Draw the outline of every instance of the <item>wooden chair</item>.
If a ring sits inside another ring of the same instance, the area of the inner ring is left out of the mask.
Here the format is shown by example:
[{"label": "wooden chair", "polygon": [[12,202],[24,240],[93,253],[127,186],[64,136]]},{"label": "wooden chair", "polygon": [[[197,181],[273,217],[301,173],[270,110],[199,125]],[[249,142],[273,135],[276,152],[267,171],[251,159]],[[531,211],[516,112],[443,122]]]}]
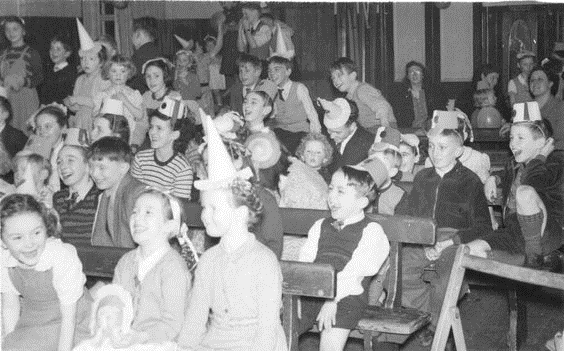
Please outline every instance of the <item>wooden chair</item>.
[{"label": "wooden chair", "polygon": [[[448,287],[443,304],[431,350],[434,351],[444,351],[450,331],[452,330],[456,346],[457,351],[465,351],[466,349],[460,314],[457,304],[462,283],[467,269],[483,273],[524,283],[564,290],[564,274],[552,273],[499,262],[470,255],[468,247],[461,245],[457,251],[449,280]],[[510,349],[516,350],[516,344],[511,344]]]}]

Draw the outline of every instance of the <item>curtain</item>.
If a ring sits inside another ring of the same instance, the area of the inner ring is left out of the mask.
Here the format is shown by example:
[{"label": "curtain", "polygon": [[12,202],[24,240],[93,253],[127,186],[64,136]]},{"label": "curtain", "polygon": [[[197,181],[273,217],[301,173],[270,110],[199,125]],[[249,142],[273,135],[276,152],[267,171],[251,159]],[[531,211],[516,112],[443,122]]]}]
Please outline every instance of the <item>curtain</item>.
[{"label": "curtain", "polygon": [[132,30],[133,16],[131,6],[127,6],[126,8],[122,9],[115,9],[116,34],[116,38],[117,46],[120,50],[121,54],[126,57],[131,57],[133,53],[132,34]]},{"label": "curtain", "polygon": [[102,25],[100,17],[100,0],[92,0],[90,1],[82,1],[82,22],[86,30],[90,35],[92,39],[100,37],[102,33]]}]

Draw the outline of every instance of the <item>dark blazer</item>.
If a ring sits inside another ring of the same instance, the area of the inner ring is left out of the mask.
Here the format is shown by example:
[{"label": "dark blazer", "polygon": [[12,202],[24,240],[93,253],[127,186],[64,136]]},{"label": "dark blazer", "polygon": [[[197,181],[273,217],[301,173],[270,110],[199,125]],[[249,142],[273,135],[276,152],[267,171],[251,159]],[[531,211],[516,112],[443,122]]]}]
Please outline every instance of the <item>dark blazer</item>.
[{"label": "dark blazer", "polygon": [[73,91],[77,75],[77,71],[75,66],[68,64],[66,67],[56,72],[53,72],[53,67],[50,67],[48,72],[45,75],[45,79],[42,84],[38,88],[38,93],[41,104],[49,104],[53,102],[61,103],[62,105],[64,99],[68,96],[73,95]]},{"label": "dark blazer", "polygon": [[27,136],[23,132],[9,124],[7,124],[0,134],[0,138],[3,143],[6,150],[12,158],[20,151],[21,151],[27,142]]},{"label": "dark blazer", "polygon": [[136,75],[131,78],[127,83],[133,89],[138,90],[142,94],[148,90],[142,70],[143,64],[147,61],[162,56],[157,46],[154,42],[150,42],[143,45],[138,49],[134,52],[131,58],[136,68]]},{"label": "dark blazer", "polygon": [[243,86],[240,80],[238,78],[233,85],[229,88],[229,106],[230,106],[232,110],[239,112],[241,114],[243,113],[242,109],[243,101],[243,96],[242,94],[243,90]]},{"label": "dark blazer", "polygon": [[355,165],[366,159],[368,156],[368,151],[374,142],[375,135],[369,132],[365,129],[357,125],[357,129],[346,145],[343,154],[340,153],[338,146],[334,145],[333,161],[328,167],[331,174],[339,168],[345,165]]},{"label": "dark blazer", "polygon": [[[414,119],[414,107],[409,83],[402,83],[397,85],[389,101],[391,103],[397,122],[398,128],[410,128]],[[428,118],[430,119],[434,110],[446,110],[447,99],[444,93],[440,87],[432,85],[424,86],[424,89],[427,106]]]}]

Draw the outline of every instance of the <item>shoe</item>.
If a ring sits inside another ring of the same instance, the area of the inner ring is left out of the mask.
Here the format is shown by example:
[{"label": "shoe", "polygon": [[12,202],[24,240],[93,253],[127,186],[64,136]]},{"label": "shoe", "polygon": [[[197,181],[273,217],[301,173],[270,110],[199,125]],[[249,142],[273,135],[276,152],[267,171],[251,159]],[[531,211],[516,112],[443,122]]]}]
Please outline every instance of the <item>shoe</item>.
[{"label": "shoe", "polygon": [[417,339],[418,339],[420,345],[424,347],[428,347],[432,344],[434,336],[434,331],[431,330],[427,328],[425,328],[417,335]]}]

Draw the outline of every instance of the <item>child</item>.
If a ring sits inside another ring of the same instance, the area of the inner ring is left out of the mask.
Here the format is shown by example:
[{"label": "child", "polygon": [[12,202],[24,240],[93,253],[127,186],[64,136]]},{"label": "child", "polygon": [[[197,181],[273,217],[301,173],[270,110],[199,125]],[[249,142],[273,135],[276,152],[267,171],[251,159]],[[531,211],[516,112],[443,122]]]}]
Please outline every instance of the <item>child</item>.
[{"label": "child", "polygon": [[137,74],[129,81],[129,86],[143,94],[148,90],[147,87],[142,66],[148,61],[152,60],[160,56],[160,50],[155,43],[157,36],[157,20],[152,17],[141,17],[133,20],[133,31],[131,41],[134,48],[134,52],[131,58],[135,65]]},{"label": "child", "polygon": [[93,122],[93,126],[90,132],[90,142],[94,142],[106,136],[112,136],[120,138],[126,142],[129,142],[130,138],[130,128],[127,120],[123,115],[123,103],[121,100],[109,99],[105,99],[102,105],[102,108],[99,115],[94,118]]},{"label": "child", "polygon": [[[351,330],[355,328],[368,304],[368,287],[371,277],[377,273],[389,254],[389,242],[381,226],[365,217],[364,210],[374,197],[374,186],[382,186],[380,167],[370,167],[374,163],[382,164],[376,160],[370,160],[358,167],[343,166],[332,175],[328,201],[331,217],[318,220],[309,231],[307,240],[300,252],[300,262],[330,263],[337,271],[337,292],[334,300],[324,300],[309,298],[302,298],[302,317],[299,323],[299,331],[304,332],[310,329],[316,320],[321,333],[320,350],[343,350]],[[379,174],[373,180],[371,173]]]},{"label": "child", "polygon": [[[442,301],[440,294],[431,294],[437,283],[433,281],[431,286],[423,280],[424,268],[434,261],[439,272],[452,266],[444,257],[443,250],[456,244],[469,242],[491,229],[491,223],[482,183],[477,175],[458,161],[463,152],[464,133],[456,113],[439,113],[434,115],[432,129],[428,132],[429,146],[429,154],[433,167],[422,170],[416,174],[411,192],[396,206],[395,214],[436,219],[439,234],[435,247],[408,246],[403,249],[403,256],[402,301],[404,306],[432,312],[431,326],[420,334],[421,345],[430,345],[438,318]],[[439,273],[442,279],[445,274]]]},{"label": "child", "polygon": [[237,65],[240,73],[238,74],[239,80],[234,83],[229,89],[229,104],[232,109],[241,114],[243,114],[243,102],[247,94],[252,91],[260,80],[262,72],[262,63],[257,57],[242,53],[237,61]]},{"label": "child", "polygon": [[269,59],[268,68],[268,76],[277,86],[278,90],[278,94],[275,100],[276,109],[275,107],[274,131],[279,139],[282,141],[290,153],[294,154],[297,147],[302,137],[308,132],[317,133],[321,133],[321,125],[316,111],[311,100],[308,89],[304,84],[290,80],[289,78],[292,72],[292,65],[291,61],[283,57],[275,56]]},{"label": "child", "polygon": [[13,112],[13,117],[12,126],[26,133],[26,122],[30,115],[36,110],[39,105],[39,101],[36,87],[43,82],[43,67],[41,58],[38,52],[25,43],[25,38],[26,32],[24,20],[16,16],[9,16],[3,19],[2,25],[4,33],[10,44],[10,46],[4,50],[0,56],[0,85],[5,87],[9,91],[8,98],[12,106]]},{"label": "child", "polygon": [[[25,134],[11,125],[11,121],[13,116],[11,105],[7,97],[7,93],[6,89],[0,86],[0,140],[9,156],[10,159],[14,157],[17,152],[21,151],[27,142],[27,138]],[[11,182],[12,175],[8,175],[7,177],[3,177],[6,181]]]},{"label": "child", "polygon": [[130,228],[134,242],[140,246],[122,256],[115,269],[113,283],[123,286],[133,297],[134,305],[134,316],[130,332],[121,336],[114,346],[127,347],[137,344],[166,342],[176,340],[181,329],[191,286],[191,275],[183,258],[169,245],[169,240],[179,234],[182,222],[180,203],[171,196],[154,189],[150,189],[141,193],[135,202],[130,221]]},{"label": "child", "polygon": [[402,134],[399,149],[402,159],[402,163],[400,167],[401,175],[400,181],[405,182],[413,182],[414,177],[417,172],[423,168],[423,166],[419,165],[420,158],[420,154],[419,145],[420,141],[416,134]]},{"label": "child", "polygon": [[81,66],[84,73],[77,78],[72,95],[64,99],[64,103],[75,114],[69,118],[69,127],[84,129],[88,131],[92,128],[92,124],[93,112],[96,107],[94,99],[98,94],[106,90],[111,86],[111,82],[103,78],[102,73],[102,69],[107,59],[106,49],[99,43],[92,40],[78,19],[77,23],[81,47],[79,51]]},{"label": "child", "polygon": [[77,77],[76,65],[71,65],[67,62],[73,51],[70,45],[65,40],[60,37],[55,37],[51,40],[49,54],[53,66],[45,75],[45,80],[39,87],[39,95],[40,103],[45,105],[54,102],[61,104],[66,97],[73,94],[74,85]]},{"label": "child", "polygon": [[35,112],[30,121],[33,123],[34,128],[34,133],[30,137],[24,148],[30,152],[39,154],[49,160],[53,152],[62,141],[62,136],[67,124],[66,107],[54,103],[50,105],[42,107],[37,111]]},{"label": "child", "polygon": [[174,89],[181,93],[182,100],[196,100],[200,98],[202,94],[199,80],[196,71],[196,61],[192,52],[184,50],[181,50],[176,53],[176,58],[175,77],[173,85]]},{"label": "child", "polygon": [[516,103],[528,102],[533,100],[530,94],[528,82],[530,73],[534,67],[536,54],[534,52],[523,50],[516,55],[518,61],[517,66],[521,73],[516,77],[510,80],[508,84],[508,93],[511,106],[512,106]]},{"label": "child", "polygon": [[395,209],[397,205],[401,200],[406,192],[392,181],[398,173],[402,163],[402,159],[399,147],[401,135],[399,131],[393,128],[387,127],[380,127],[377,131],[375,142],[369,150],[369,157],[374,157],[379,159],[385,166],[387,173],[387,180],[383,183],[381,187],[377,188],[376,199],[374,202],[375,207],[373,211],[381,214],[394,215]]},{"label": "child", "polygon": [[123,115],[127,119],[131,133],[129,143],[134,147],[140,146],[143,142],[149,125],[143,119],[143,111],[142,107],[143,99],[139,91],[132,89],[126,85],[127,80],[133,76],[135,72],[135,67],[131,61],[120,55],[115,55],[104,68],[102,73],[104,78],[108,78],[112,85],[107,89],[95,96],[94,101],[95,106],[93,115],[96,116],[100,111],[103,100],[107,98],[111,98],[119,100],[123,103]]},{"label": "child", "polygon": [[73,244],[85,244],[90,245],[90,240],[100,193],[90,176],[87,155],[89,145],[86,130],[69,129],[64,140],[64,144],[57,157],[57,165],[58,175],[66,187],[56,192],[53,196],[53,208],[58,212],[62,230],[61,237],[63,241]]},{"label": "child", "polygon": [[[214,63],[215,68],[218,68],[220,63],[220,58],[217,57],[223,46],[223,23],[222,21],[218,23],[218,39],[207,35],[204,39],[204,47],[201,46],[200,42],[196,42],[195,55],[197,63],[197,71],[202,89],[202,96],[199,102],[205,112],[210,112],[204,107],[212,108],[211,113],[215,112],[214,106],[213,95],[210,84],[211,84],[211,73],[210,66]],[[216,79],[213,83],[217,86],[217,77],[213,77]],[[217,69],[217,73],[219,74],[219,69]]]},{"label": "child", "polygon": [[52,172],[51,166],[47,160],[38,154],[21,151],[14,159],[14,183],[17,193],[29,194],[34,196],[48,208],[53,208],[53,195],[54,191],[48,184],[48,180]]},{"label": "child", "polygon": [[149,136],[151,144],[151,149],[143,150],[136,154],[131,169],[131,175],[143,183],[170,191],[173,196],[190,200],[193,178],[192,170],[184,155],[188,141],[193,128],[186,117],[186,108],[180,100],[174,100],[166,97],[158,110],[150,115],[150,125]]},{"label": "child", "polygon": [[172,70],[173,66],[171,62],[164,58],[156,58],[143,63],[142,72],[149,90],[143,94],[143,106],[147,109],[146,114],[147,118],[153,111],[158,109],[166,95],[173,99],[182,99],[181,95],[173,89],[172,85],[174,78]]},{"label": "child", "polygon": [[219,107],[223,105],[222,94],[221,92],[226,89],[225,76],[220,73],[222,58],[219,54],[223,46],[223,37],[224,33],[223,22],[225,21],[225,17],[221,16],[218,29],[218,35],[217,39],[209,35],[204,38],[205,48],[206,53],[212,57],[209,65],[210,79],[210,87],[214,100],[215,105]]},{"label": "child", "polygon": [[127,143],[120,138],[112,137],[103,137],[91,145],[88,155],[90,174],[97,187],[104,192],[99,199],[99,203],[96,212],[92,234],[92,246],[108,246],[133,248],[134,244],[129,227],[129,220],[135,199],[145,189],[145,185],[134,178],[129,173],[130,164],[133,156],[131,149]]},{"label": "child", "polygon": [[311,133],[305,136],[298,147],[296,154],[297,158],[290,158],[292,163],[288,170],[288,175],[280,178],[280,207],[299,208],[327,210],[327,198],[328,188],[322,174],[322,169],[330,163],[333,149],[324,135]]},{"label": "child", "polygon": [[292,28],[287,24],[277,19],[271,14],[273,13],[261,13],[260,22],[264,25],[268,26],[273,34],[273,37],[269,45],[270,57],[275,56],[279,56],[284,57],[291,61],[295,55],[295,48],[292,39],[294,32]]},{"label": "child", "polygon": [[287,349],[285,338],[280,319],[282,276],[278,261],[274,253],[258,241],[250,231],[249,227],[260,221],[263,205],[259,199],[254,184],[248,181],[249,174],[244,175],[236,171],[210,117],[205,114],[203,122],[207,134],[209,155],[208,172],[208,179],[195,182],[195,186],[202,191],[202,220],[209,235],[221,238],[219,244],[209,249],[201,256],[196,272],[195,283],[183,327],[178,340],[179,348],[188,350],[199,349],[262,350],[282,351]]},{"label": "child", "polygon": [[13,194],[2,199],[0,206],[1,237],[4,248],[2,270],[2,313],[4,338],[2,344],[3,350],[56,351],[70,351],[73,345],[88,336],[88,314],[91,298],[84,288],[86,281],[81,262],[74,247],[55,238],[58,234],[56,217],[32,196],[21,194]]},{"label": "child", "polygon": [[272,38],[272,32],[269,26],[263,24],[260,20],[261,7],[259,3],[255,2],[244,2],[241,6],[243,17],[239,23],[239,32],[237,40],[237,47],[240,52],[245,53],[245,52],[258,58],[259,60],[266,61],[270,55],[270,42]]},{"label": "child", "polygon": [[359,112],[359,116],[358,121],[361,126],[373,132],[380,126],[389,126],[397,128],[397,125],[391,105],[388,103],[379,90],[367,83],[359,82],[357,78],[357,68],[353,61],[346,57],[342,57],[334,62],[330,69],[332,82],[336,89],[347,94],[346,97],[357,104]]},{"label": "child", "polygon": [[503,119],[495,107],[497,99],[493,89],[486,88],[482,88],[483,82],[478,82],[478,89],[474,94],[474,99],[476,110],[472,113],[471,120],[472,126],[475,128],[500,128],[503,123]]}]

